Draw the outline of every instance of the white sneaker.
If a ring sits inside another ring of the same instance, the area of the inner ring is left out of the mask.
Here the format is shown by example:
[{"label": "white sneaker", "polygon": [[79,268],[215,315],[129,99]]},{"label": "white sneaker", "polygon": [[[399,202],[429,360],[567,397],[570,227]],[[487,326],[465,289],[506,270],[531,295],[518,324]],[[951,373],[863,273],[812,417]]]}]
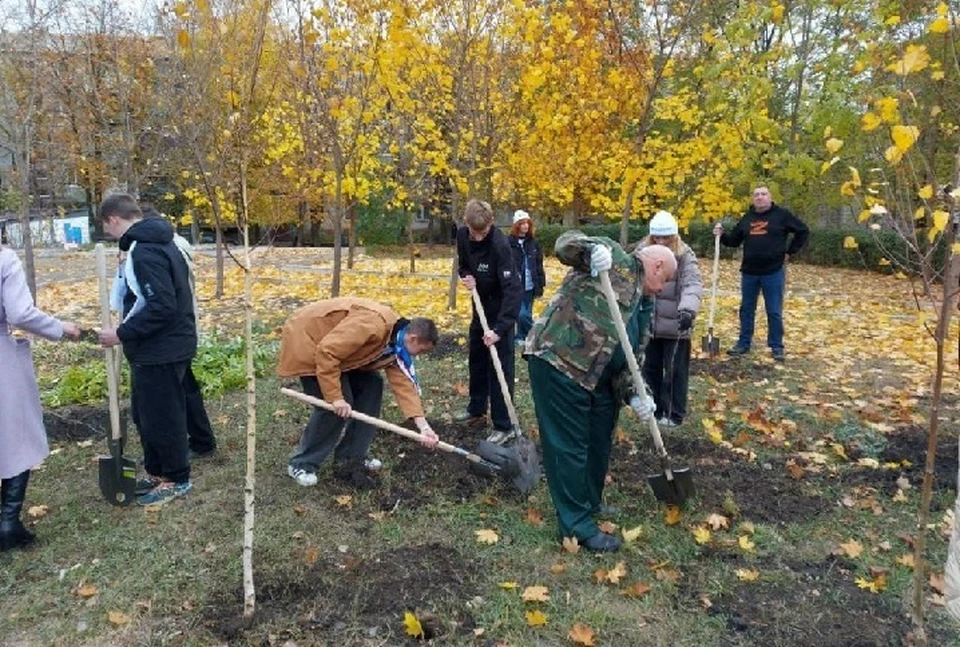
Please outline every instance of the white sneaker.
[{"label": "white sneaker", "polygon": [[295,468],[292,466],[288,466],[288,475],[296,481],[300,485],[305,487],[314,486],[317,484],[318,480],[316,474],[303,468]]},{"label": "white sneaker", "polygon": [[495,430],[488,436],[487,441],[494,444],[501,445],[513,439],[515,435],[512,430],[508,431]]},{"label": "white sneaker", "polygon": [[365,468],[369,471],[379,471],[382,467],[382,463],[379,459],[372,457],[367,457],[364,461]]},{"label": "white sneaker", "polygon": [[671,428],[676,427],[679,425],[667,417],[663,417],[658,420],[658,426],[662,427]]}]

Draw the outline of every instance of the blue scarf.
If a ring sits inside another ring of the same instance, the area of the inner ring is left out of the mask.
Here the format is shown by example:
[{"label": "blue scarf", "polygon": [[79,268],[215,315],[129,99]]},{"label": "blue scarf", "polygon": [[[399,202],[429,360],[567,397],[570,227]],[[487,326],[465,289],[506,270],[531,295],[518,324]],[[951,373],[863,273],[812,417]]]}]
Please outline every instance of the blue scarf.
[{"label": "blue scarf", "polygon": [[402,372],[412,381],[416,389],[418,395],[422,395],[421,387],[417,377],[413,357],[409,352],[404,343],[407,326],[405,325],[398,330],[395,337],[387,347],[384,352],[384,356],[396,355],[397,363]]}]

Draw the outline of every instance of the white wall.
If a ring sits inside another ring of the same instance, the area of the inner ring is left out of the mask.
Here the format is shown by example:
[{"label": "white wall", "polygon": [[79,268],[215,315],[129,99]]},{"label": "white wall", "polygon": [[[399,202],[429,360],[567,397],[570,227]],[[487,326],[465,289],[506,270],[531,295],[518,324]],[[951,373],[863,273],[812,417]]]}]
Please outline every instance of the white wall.
[{"label": "white wall", "polygon": [[[83,244],[90,244],[90,238],[89,217],[85,215],[67,218],[50,218],[31,220],[30,226],[34,245],[62,245],[68,242]],[[11,247],[22,247],[22,242],[21,226],[19,221],[7,221],[6,228],[8,241]]]}]

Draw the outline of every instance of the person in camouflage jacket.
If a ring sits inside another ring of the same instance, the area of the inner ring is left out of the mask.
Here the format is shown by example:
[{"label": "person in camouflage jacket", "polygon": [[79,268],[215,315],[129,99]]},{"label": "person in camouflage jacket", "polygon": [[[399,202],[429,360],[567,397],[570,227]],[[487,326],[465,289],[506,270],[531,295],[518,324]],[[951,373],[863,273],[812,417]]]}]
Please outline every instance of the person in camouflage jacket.
[{"label": "person in camouflage jacket", "polygon": [[[642,352],[653,311],[653,297],[676,272],[676,260],[668,248],[654,244],[631,256],[609,238],[587,236],[576,230],[564,233],[556,242],[555,253],[560,261],[571,268],[557,292],[528,335],[523,355],[529,362],[529,372],[542,446],[543,462],[562,537],[576,537],[586,549],[603,553],[619,549],[619,539],[600,531],[592,517],[599,512],[614,431],[621,407],[631,395],[619,386],[630,383],[627,364],[597,273],[608,269],[634,353]],[[653,415],[653,400],[646,396],[637,412],[642,418]]]}]

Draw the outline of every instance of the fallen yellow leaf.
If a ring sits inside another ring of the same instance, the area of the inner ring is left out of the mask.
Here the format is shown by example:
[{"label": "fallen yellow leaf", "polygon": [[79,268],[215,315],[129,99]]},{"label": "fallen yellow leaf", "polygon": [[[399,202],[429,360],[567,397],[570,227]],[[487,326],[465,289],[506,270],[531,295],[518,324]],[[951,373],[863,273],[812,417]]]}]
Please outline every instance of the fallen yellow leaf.
[{"label": "fallen yellow leaf", "polygon": [[37,505],[35,506],[30,506],[27,511],[27,516],[32,519],[38,519],[43,517],[47,515],[49,511],[48,506],[44,505]]},{"label": "fallen yellow leaf", "polygon": [[744,551],[749,552],[753,552],[755,548],[755,543],[746,535],[741,535],[738,540],[739,545]]},{"label": "fallen yellow leaf", "polygon": [[542,626],[546,624],[548,620],[548,616],[538,609],[537,610],[527,611],[525,613],[526,621],[529,626]]},{"label": "fallen yellow leaf", "polygon": [[580,545],[576,537],[564,537],[562,541],[563,550],[571,554],[577,554],[580,550]]},{"label": "fallen yellow leaf", "polygon": [[705,527],[701,526],[697,526],[692,529],[692,533],[697,544],[702,545],[706,544],[710,541],[711,537],[711,533],[709,529]]},{"label": "fallen yellow leaf", "polygon": [[665,509],[664,516],[666,525],[671,526],[676,525],[680,520],[682,516],[682,510],[677,506],[670,505]]},{"label": "fallen yellow leaf", "polygon": [[627,597],[640,597],[648,592],[653,588],[649,585],[638,581],[635,582],[629,587],[621,591],[620,594]]},{"label": "fallen yellow leaf", "polygon": [[758,578],[760,573],[755,569],[737,569],[735,572],[738,578],[743,581],[756,581]]},{"label": "fallen yellow leaf", "polygon": [[403,622],[406,634],[415,638],[424,638],[424,632],[421,623],[414,613],[405,610]]},{"label": "fallen yellow leaf", "polygon": [[497,543],[499,540],[498,534],[492,529],[475,530],[476,540],[478,543],[490,545]]},{"label": "fallen yellow leaf", "polygon": [[352,495],[340,495],[334,497],[334,500],[338,506],[348,508],[352,506]]},{"label": "fallen yellow leaf", "polygon": [[642,526],[638,526],[632,529],[624,529],[621,531],[625,542],[627,543],[631,543],[637,540],[642,533]]},{"label": "fallen yellow leaf", "polygon": [[913,553],[908,553],[900,556],[895,560],[897,564],[913,569],[915,566],[915,559]]},{"label": "fallen yellow leaf", "polygon": [[729,528],[729,518],[725,516],[715,513],[711,513],[705,522],[715,531]]},{"label": "fallen yellow leaf", "polygon": [[568,636],[575,644],[584,646],[585,647],[595,647],[595,631],[588,626],[577,622],[569,631]]},{"label": "fallen yellow leaf", "polygon": [[96,586],[89,584],[84,584],[79,587],[76,591],[77,595],[82,598],[88,598],[92,597],[98,593],[98,589]]},{"label": "fallen yellow leaf", "polygon": [[522,593],[522,600],[525,602],[545,602],[549,601],[548,587],[537,585],[539,586],[534,586],[526,587]]},{"label": "fallen yellow leaf", "polygon": [[863,546],[859,542],[854,539],[850,539],[847,543],[840,543],[840,551],[847,556],[854,559],[860,556],[863,550]]},{"label": "fallen yellow leaf", "polygon": [[518,587],[518,583],[513,581],[505,581],[507,582],[502,582],[498,585],[505,590],[513,590]]},{"label": "fallen yellow leaf", "polygon": [[130,623],[130,617],[123,613],[115,610],[108,611],[108,621],[112,624],[117,626],[121,626]]},{"label": "fallen yellow leaf", "polygon": [[874,593],[879,593],[887,588],[887,578],[885,574],[880,574],[873,579],[868,579],[861,577],[856,578],[855,582],[859,588],[870,591]]}]

